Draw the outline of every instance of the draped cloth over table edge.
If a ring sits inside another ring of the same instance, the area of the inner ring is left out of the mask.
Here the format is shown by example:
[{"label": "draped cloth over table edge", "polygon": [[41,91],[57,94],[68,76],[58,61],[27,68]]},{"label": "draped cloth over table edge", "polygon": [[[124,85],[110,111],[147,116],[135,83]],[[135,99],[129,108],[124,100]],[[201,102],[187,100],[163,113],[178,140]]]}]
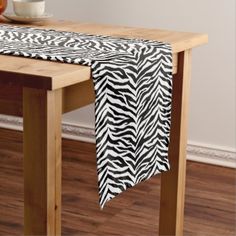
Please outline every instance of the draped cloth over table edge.
[{"label": "draped cloth over table edge", "polygon": [[84,65],[91,67],[95,93],[95,124],[98,182],[101,208],[108,201],[123,191],[156,174],[170,169],[168,158],[168,152],[170,129],[172,90],[172,50],[169,44],[150,40],[118,38],[107,36],[42,29],[4,25],[0,25],[0,54],[19,56]]}]

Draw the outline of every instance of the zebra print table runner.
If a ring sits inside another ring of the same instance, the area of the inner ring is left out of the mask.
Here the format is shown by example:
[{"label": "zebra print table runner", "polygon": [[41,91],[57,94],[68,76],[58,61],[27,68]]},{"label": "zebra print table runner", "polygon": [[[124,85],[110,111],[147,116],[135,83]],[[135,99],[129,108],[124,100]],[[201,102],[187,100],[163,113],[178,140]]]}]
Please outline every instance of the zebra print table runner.
[{"label": "zebra print table runner", "polygon": [[0,25],[0,54],[19,56],[91,66],[96,97],[95,104],[97,166],[99,187],[100,202],[101,208],[108,201],[125,190],[158,173],[169,170],[168,153],[170,126],[172,79],[172,53],[170,45],[160,42],[136,39],[128,39],[97,35],[50,30],[4,25]]}]

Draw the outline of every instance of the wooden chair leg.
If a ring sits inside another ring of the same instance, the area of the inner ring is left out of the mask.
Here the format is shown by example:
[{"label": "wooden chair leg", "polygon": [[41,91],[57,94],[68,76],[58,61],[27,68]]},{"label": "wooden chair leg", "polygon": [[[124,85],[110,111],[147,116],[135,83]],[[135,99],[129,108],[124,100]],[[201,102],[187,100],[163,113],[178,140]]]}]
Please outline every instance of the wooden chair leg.
[{"label": "wooden chair leg", "polygon": [[159,235],[172,235],[179,236],[183,235],[184,210],[185,188],[186,164],[187,129],[188,104],[190,77],[191,55],[191,51],[187,49],[187,51],[179,53],[178,64],[178,73],[173,77],[172,118],[170,139],[169,156],[171,170],[161,174],[161,191],[160,210],[159,231]]},{"label": "wooden chair leg", "polygon": [[61,148],[61,127],[62,105],[62,90],[48,91],[28,88],[24,88],[23,93],[23,107],[24,129],[24,235],[48,235],[52,236],[61,234]]}]

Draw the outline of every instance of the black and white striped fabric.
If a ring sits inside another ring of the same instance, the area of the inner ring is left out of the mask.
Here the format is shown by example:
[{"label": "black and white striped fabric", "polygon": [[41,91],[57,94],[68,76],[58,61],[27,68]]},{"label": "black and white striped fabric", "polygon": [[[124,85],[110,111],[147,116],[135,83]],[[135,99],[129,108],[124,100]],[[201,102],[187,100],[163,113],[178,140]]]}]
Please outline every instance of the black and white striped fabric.
[{"label": "black and white striped fabric", "polygon": [[100,201],[101,208],[108,201],[123,191],[158,173],[169,170],[168,153],[172,90],[172,53],[170,45],[165,43],[147,40],[118,38],[106,36],[50,30],[4,25],[0,25],[0,54],[19,56],[91,66],[92,74],[96,96],[95,105],[97,165]]}]

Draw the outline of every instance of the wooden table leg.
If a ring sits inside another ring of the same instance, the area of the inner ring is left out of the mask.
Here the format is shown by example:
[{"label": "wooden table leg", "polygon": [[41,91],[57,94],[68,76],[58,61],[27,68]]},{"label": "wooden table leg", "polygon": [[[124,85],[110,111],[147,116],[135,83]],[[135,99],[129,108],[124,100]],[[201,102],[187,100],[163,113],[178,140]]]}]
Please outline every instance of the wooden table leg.
[{"label": "wooden table leg", "polygon": [[48,235],[52,236],[61,234],[61,169],[61,127],[62,105],[62,90],[48,91],[28,88],[24,88],[23,93],[23,107],[24,129],[24,235]]},{"label": "wooden table leg", "polygon": [[184,210],[185,188],[186,164],[187,129],[188,104],[190,77],[191,55],[191,51],[187,49],[187,51],[179,53],[178,64],[178,72],[173,79],[172,116],[171,133],[170,137],[169,158],[171,167],[170,171],[161,174],[161,191],[160,210],[159,231],[159,235],[172,235],[179,236],[183,235]]}]

